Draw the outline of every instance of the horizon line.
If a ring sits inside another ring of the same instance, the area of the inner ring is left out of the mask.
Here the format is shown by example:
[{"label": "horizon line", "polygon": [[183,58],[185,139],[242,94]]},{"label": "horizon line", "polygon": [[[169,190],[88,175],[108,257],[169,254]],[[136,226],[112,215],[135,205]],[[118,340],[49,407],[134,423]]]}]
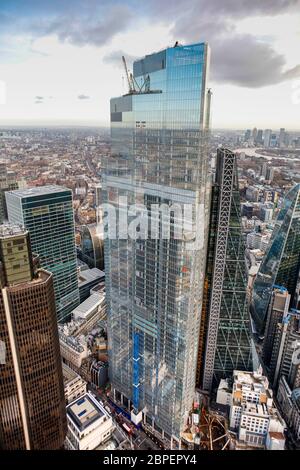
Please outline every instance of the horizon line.
[{"label": "horizon line", "polygon": [[[43,123],[37,122],[17,122],[13,123],[5,124],[0,121],[0,129],[6,128],[10,129],[23,127],[32,128],[40,128],[55,127],[68,128],[72,127],[79,128],[105,128],[110,129],[110,123],[94,121],[83,123],[68,121],[70,122],[52,121]],[[274,128],[272,130],[276,131],[276,129],[284,128],[288,132],[300,132],[300,128],[289,128],[282,125],[275,129],[274,126],[247,126],[243,127],[227,126],[215,126],[210,128],[210,131],[226,130],[229,131],[242,131],[255,128],[263,130]]]}]

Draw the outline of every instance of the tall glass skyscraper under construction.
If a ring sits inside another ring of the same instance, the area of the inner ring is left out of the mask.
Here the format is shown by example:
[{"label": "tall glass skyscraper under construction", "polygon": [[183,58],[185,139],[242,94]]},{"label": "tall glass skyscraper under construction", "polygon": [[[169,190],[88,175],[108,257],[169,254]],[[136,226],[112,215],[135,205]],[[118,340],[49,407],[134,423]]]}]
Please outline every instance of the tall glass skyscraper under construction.
[{"label": "tall glass skyscraper under construction", "polygon": [[[114,394],[131,411],[132,419],[137,422],[141,420],[175,446],[184,428],[193,402],[194,394],[202,294],[206,257],[206,241],[209,212],[210,184],[207,145],[210,93],[207,87],[209,56],[207,43],[184,46],[177,45],[134,62],[132,76],[128,75],[129,94],[111,100],[111,122],[112,154],[103,177],[104,202],[116,210],[116,233],[114,234],[113,217],[107,217],[105,225],[105,254],[110,370],[110,377]],[[189,207],[189,229],[180,237],[174,236],[182,219],[179,208]],[[128,222],[136,224],[131,215],[139,213],[140,224],[133,225],[136,236],[127,235],[121,221],[126,216],[129,205]],[[166,226],[162,211],[162,206],[168,210],[170,224]],[[152,205],[159,208],[154,217]],[[151,211],[151,230],[148,222]]]},{"label": "tall glass skyscraper under construction", "polygon": [[267,312],[271,297],[273,288],[278,286],[286,288],[291,297],[291,307],[293,307],[300,266],[300,184],[298,184],[288,192],[283,205],[278,215],[276,222],[268,248],[254,283],[251,309],[256,328],[259,334],[263,334],[265,328]]},{"label": "tall glass skyscraper under construction", "polygon": [[225,149],[219,149],[217,153],[216,178],[212,190],[210,224],[207,262],[200,329],[197,380],[199,387],[204,390],[210,391],[213,385],[218,385],[220,379],[232,376],[233,370],[252,370],[252,354],[250,332],[250,322],[247,295],[247,274],[245,258],[245,247],[241,229],[240,200],[236,156],[232,151]]}]

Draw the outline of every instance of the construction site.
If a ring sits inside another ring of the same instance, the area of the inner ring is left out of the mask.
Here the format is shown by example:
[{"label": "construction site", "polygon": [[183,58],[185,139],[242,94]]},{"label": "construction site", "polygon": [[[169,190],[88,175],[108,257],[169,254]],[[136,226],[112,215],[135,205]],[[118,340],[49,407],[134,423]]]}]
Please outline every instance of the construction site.
[{"label": "construction site", "polygon": [[229,432],[227,418],[217,411],[213,411],[202,405],[195,404],[193,412],[190,417],[189,423],[186,430],[182,435],[182,449],[193,450],[232,450],[235,446],[233,433]]}]

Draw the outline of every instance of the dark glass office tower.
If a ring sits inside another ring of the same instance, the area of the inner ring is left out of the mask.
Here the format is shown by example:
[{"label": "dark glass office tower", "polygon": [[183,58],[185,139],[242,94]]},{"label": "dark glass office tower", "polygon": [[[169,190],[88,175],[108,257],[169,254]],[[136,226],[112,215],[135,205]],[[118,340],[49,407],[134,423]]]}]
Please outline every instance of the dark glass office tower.
[{"label": "dark glass office tower", "polygon": [[[134,62],[133,76],[129,78],[130,91],[127,95],[111,99],[111,122],[112,154],[103,177],[103,199],[116,210],[117,227],[115,237],[113,231],[113,218],[105,227],[105,267],[108,310],[108,321],[110,376],[115,397],[120,399],[131,411],[133,421],[141,420],[176,446],[187,420],[194,396],[202,292],[206,259],[210,190],[207,143],[210,95],[207,86],[209,55],[208,46],[204,43],[185,46],[177,45]],[[142,221],[136,231],[141,234],[135,238],[122,232],[120,218],[126,217],[127,208],[135,204],[128,217],[130,224],[134,219],[131,214],[137,212],[144,221],[151,214],[151,229],[153,220],[157,224],[154,233]],[[190,216],[191,228],[182,238],[174,235],[180,223],[180,211],[185,205],[192,209]],[[165,224],[161,211],[163,204],[170,216],[170,225]],[[153,215],[152,205],[159,206],[157,214]],[[166,228],[169,238],[163,233]]]},{"label": "dark glass office tower", "polygon": [[72,201],[72,193],[70,189],[53,185],[6,192],[6,198],[9,223],[24,225],[29,231],[33,251],[39,255],[41,266],[53,274],[57,317],[59,322],[69,321],[72,310],[80,304],[78,285],[76,253],[75,248],[74,219]]},{"label": "dark glass office tower", "polygon": [[277,218],[268,249],[263,260],[254,283],[252,299],[251,311],[258,334],[264,334],[268,308],[272,294],[273,288],[278,286],[286,288],[291,297],[290,307],[293,307],[295,302],[295,295],[299,273],[300,263],[300,184],[297,184],[294,188],[289,191],[285,199]]},{"label": "dark glass office tower", "polygon": [[32,256],[28,232],[17,226],[0,225],[0,339],[2,356],[0,362],[0,449],[15,450],[38,450],[63,448],[66,431],[66,418],[63,382],[54,298],[52,274],[37,268],[37,259]]},{"label": "dark glass office tower", "polygon": [[235,369],[240,370],[252,370],[252,359],[248,305],[246,293],[247,279],[245,257],[245,247],[242,235],[240,216],[240,200],[236,156],[232,151],[225,149],[219,149],[217,154],[216,178],[212,190],[212,197],[206,273],[200,332],[197,378],[199,386],[204,390],[210,391],[213,385],[217,385],[221,378],[230,377]]}]

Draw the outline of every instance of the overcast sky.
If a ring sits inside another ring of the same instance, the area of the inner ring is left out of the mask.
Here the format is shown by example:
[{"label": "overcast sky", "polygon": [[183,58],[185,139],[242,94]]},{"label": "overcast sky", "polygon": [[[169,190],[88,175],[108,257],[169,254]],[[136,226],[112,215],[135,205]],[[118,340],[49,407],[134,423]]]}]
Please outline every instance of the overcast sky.
[{"label": "overcast sky", "polygon": [[[211,47],[211,86],[213,90],[213,106],[212,123],[214,128],[273,128],[300,129],[300,0],[71,0],[0,0],[0,124],[59,124],[104,125],[109,123],[109,98],[127,92],[121,58],[124,53],[129,63],[135,58],[174,44],[175,40],[184,43],[207,41]],[[6,90],[6,102],[2,102],[4,83]]]}]

